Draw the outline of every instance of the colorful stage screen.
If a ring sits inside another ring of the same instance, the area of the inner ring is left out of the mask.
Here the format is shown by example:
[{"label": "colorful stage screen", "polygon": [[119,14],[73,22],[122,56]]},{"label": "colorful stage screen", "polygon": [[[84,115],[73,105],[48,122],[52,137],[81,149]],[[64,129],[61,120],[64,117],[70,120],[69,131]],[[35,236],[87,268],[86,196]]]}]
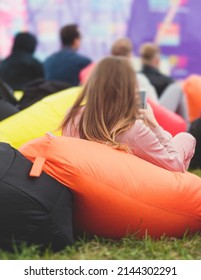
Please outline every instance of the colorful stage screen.
[{"label": "colorful stage screen", "polygon": [[[60,27],[66,24],[73,23],[77,23],[80,27],[83,39],[82,44],[81,52],[89,56],[93,59],[98,59],[109,53],[112,42],[117,38],[125,36],[127,28],[127,22],[130,15],[130,9],[133,0],[103,0],[99,1],[95,0],[24,0],[24,9],[26,12],[23,16],[17,11],[13,12],[11,7],[13,4],[13,0],[3,0],[7,3],[10,3],[10,7],[9,11],[10,23],[5,22],[1,22],[4,30],[0,30],[1,39],[4,32],[9,39],[3,47],[4,51],[0,52],[1,57],[6,53],[5,49],[10,50],[10,47],[13,36],[16,32],[16,18],[28,19],[28,24],[26,28],[38,36],[39,44],[37,51],[36,56],[43,60],[50,54],[60,48],[59,36],[58,35]],[[23,0],[15,0],[16,4],[21,2]],[[2,10],[0,5],[0,16]]]},{"label": "colorful stage screen", "polygon": [[94,60],[97,60],[110,53],[112,42],[118,38],[126,36],[130,37],[134,44],[135,53],[137,53],[141,44],[146,41],[154,41],[158,43],[162,49],[163,59],[170,67],[171,74],[176,78],[183,78],[192,73],[196,73],[201,74],[200,62],[201,58],[201,36],[199,31],[201,28],[201,20],[200,16],[201,4],[201,0],[102,0],[100,1],[94,0],[0,0],[0,60],[8,55],[11,49],[13,37],[18,31],[28,30],[37,35],[39,42],[36,55],[39,59],[44,60],[47,56],[56,51],[60,48],[59,35],[59,30],[61,26],[71,23],[77,23],[80,27],[83,39],[80,51]]}]

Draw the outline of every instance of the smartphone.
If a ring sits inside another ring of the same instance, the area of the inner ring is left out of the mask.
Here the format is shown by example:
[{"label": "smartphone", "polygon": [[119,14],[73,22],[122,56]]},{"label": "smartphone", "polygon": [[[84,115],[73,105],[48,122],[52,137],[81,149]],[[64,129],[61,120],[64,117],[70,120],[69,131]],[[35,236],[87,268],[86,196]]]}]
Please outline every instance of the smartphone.
[{"label": "smartphone", "polygon": [[147,93],[146,89],[142,88],[143,89],[139,89],[139,95],[140,103],[139,108],[142,109],[146,109],[147,107]]}]

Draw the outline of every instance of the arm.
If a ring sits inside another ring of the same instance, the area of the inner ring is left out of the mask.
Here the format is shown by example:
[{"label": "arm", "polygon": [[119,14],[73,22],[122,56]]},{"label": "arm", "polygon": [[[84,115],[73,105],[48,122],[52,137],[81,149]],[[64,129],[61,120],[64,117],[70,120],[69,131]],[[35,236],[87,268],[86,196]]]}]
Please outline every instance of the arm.
[{"label": "arm", "polygon": [[169,133],[165,131],[159,126],[151,129],[144,124],[143,121],[138,120],[135,125],[136,125],[133,141],[133,153],[137,156],[154,164],[158,166],[166,169],[172,171],[185,172],[185,166],[179,153],[176,149],[172,141],[172,137]]},{"label": "arm", "polygon": [[152,110],[149,104],[147,109],[140,110],[140,112],[148,126],[141,120],[136,121],[135,126],[135,131],[133,137],[133,148],[134,154],[154,164],[164,168],[168,170],[184,172],[185,170],[185,165],[183,160],[181,156],[174,143],[173,138],[170,133],[164,130],[158,123],[155,118]]}]

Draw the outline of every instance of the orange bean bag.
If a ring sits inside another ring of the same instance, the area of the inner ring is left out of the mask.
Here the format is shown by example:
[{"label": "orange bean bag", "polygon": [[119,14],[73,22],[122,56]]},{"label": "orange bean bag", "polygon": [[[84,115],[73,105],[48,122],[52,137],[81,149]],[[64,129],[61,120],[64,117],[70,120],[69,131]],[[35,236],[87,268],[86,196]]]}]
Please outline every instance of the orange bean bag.
[{"label": "orange bean bag", "polygon": [[200,117],[201,117],[201,76],[197,75],[192,75],[186,79],[183,83],[183,89],[185,94],[186,94],[188,106],[189,114],[189,119],[191,122]]},{"label": "orange bean bag", "polygon": [[20,152],[34,163],[30,175],[38,177],[42,169],[47,173],[70,188],[74,195],[74,225],[77,232],[81,233],[86,232],[90,234],[110,238],[118,239],[124,237],[129,234],[134,234],[141,237],[148,233],[151,237],[158,238],[164,235],[174,237],[182,237],[184,233],[190,234],[201,231],[201,179],[195,175],[188,173],[178,173],[165,170],[130,154],[116,150],[106,145],[74,138],[44,136],[44,137],[33,140],[22,146]]}]

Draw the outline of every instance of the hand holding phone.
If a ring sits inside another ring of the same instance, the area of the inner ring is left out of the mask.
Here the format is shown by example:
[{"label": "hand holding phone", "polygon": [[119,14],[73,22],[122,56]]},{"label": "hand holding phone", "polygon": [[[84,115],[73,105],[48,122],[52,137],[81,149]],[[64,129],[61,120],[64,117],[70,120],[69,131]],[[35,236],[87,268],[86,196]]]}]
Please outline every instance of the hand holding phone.
[{"label": "hand holding phone", "polygon": [[158,126],[159,126],[159,125],[154,115],[153,109],[151,108],[150,104],[147,104],[147,108],[145,109],[139,109],[139,113],[143,116],[143,118],[149,126],[152,129]]},{"label": "hand holding phone", "polygon": [[147,107],[147,94],[146,89],[142,88],[143,89],[139,89],[139,98],[140,102],[139,107],[141,109],[146,109]]}]

